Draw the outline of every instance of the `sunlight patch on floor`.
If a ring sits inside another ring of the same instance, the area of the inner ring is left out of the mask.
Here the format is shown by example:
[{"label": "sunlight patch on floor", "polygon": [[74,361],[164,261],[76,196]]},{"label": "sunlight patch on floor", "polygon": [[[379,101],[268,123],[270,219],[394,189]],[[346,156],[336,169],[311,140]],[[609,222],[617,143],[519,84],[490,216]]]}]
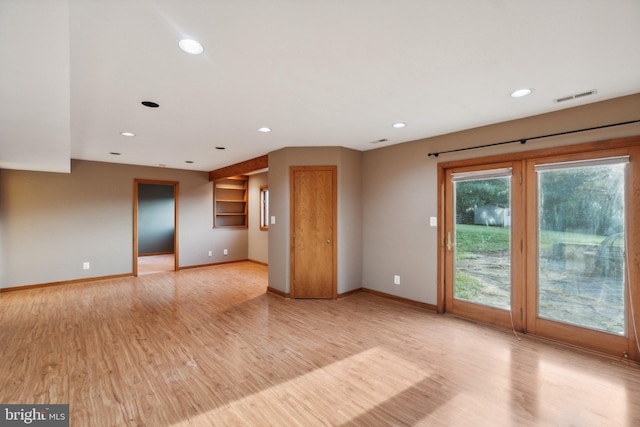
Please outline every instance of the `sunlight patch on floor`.
[{"label": "sunlight patch on floor", "polygon": [[292,420],[308,425],[321,423],[335,425],[345,423],[366,413],[427,378],[429,373],[384,349],[375,347],[324,367],[318,368],[303,375],[255,393],[187,420],[174,424],[174,426],[199,425],[258,425],[266,423],[273,425],[289,425]]},{"label": "sunlight patch on floor", "polygon": [[[625,420],[629,419],[626,388],[619,379],[607,377],[599,372],[585,371],[582,366],[573,366],[567,362],[556,362],[540,359],[536,367],[522,365],[516,361],[516,365],[504,364],[504,371],[499,369],[474,375],[468,375],[456,385],[450,385],[458,389],[451,399],[414,425],[433,425],[436,419],[438,425],[465,425],[467,420],[477,417],[479,426],[491,420],[491,426],[560,425],[593,426],[625,425]],[[577,387],[581,390],[581,401],[577,403],[575,397],[569,392]]]},{"label": "sunlight patch on floor", "polygon": [[[539,377],[546,379],[538,385],[538,397],[540,401],[540,412],[554,415],[559,424],[588,425],[623,425],[628,418],[627,397],[626,386],[617,378],[613,378],[596,371],[584,370],[582,366],[574,366],[565,362],[539,361]],[[551,394],[550,390],[557,390],[567,383],[573,384],[582,390],[581,397],[582,404],[577,406],[570,396]],[[597,414],[607,414],[599,418]]]}]

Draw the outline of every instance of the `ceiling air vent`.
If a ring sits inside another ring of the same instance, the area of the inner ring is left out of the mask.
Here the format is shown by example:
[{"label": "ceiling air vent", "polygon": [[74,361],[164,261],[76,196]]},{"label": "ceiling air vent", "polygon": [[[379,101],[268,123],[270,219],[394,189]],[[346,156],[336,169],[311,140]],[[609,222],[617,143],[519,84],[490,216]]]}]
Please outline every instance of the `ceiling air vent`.
[{"label": "ceiling air vent", "polygon": [[576,94],[554,99],[554,102],[559,103],[582,98],[588,96],[593,95],[597,93],[597,90],[593,89],[595,90],[592,90]]}]

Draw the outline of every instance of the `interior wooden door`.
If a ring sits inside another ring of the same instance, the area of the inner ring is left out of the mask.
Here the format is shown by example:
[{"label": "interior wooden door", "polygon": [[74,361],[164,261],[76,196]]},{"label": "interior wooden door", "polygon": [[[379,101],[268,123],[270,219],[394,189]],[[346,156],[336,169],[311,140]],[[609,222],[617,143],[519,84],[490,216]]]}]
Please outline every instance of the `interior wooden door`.
[{"label": "interior wooden door", "polygon": [[337,226],[337,171],[335,166],[315,166],[311,167],[292,167],[290,172],[291,202],[291,281],[290,286],[292,298],[337,298],[337,292],[337,248],[336,244]]}]

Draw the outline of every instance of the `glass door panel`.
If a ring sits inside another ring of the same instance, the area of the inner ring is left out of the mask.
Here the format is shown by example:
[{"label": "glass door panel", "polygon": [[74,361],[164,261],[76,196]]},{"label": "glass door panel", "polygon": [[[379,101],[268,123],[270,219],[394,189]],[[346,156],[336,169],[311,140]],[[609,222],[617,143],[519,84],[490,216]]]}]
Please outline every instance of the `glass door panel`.
[{"label": "glass door panel", "polygon": [[538,194],[538,256],[537,317],[544,319],[621,336],[626,335],[624,254],[625,248],[625,160],[602,159],[589,161],[540,165],[536,166]]},{"label": "glass door panel", "polygon": [[454,227],[454,278],[453,297],[459,300],[509,311],[511,307],[511,179],[510,170],[508,176],[486,178],[469,176],[463,179],[454,179],[455,218]]}]

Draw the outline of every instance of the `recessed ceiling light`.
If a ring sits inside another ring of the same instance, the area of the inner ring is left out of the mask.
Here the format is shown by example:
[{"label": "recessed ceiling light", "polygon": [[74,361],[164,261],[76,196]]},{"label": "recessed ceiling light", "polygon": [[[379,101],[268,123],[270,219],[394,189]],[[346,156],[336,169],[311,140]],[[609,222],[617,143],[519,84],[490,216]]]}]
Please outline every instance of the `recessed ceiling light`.
[{"label": "recessed ceiling light", "polygon": [[271,132],[271,128],[267,127],[261,127],[257,130],[260,132],[265,133]]},{"label": "recessed ceiling light", "polygon": [[217,150],[225,150],[225,147],[219,146],[215,147]]},{"label": "recessed ceiling light", "polygon": [[392,126],[397,129],[402,128],[406,126],[406,123],[398,122],[399,123],[394,123]]},{"label": "recessed ceiling light", "polygon": [[148,101],[145,101],[141,102],[141,104],[147,107],[152,108],[158,108],[159,106],[159,104],[154,102]]},{"label": "recessed ceiling light", "polygon": [[198,42],[192,39],[183,39],[179,41],[179,47],[185,52],[194,55],[198,55],[204,53],[204,47]]},{"label": "recessed ceiling light", "polygon": [[518,98],[526,96],[532,93],[532,89],[526,88],[522,88],[512,92],[510,96],[514,98]]},{"label": "recessed ceiling light", "polygon": [[120,134],[123,136],[130,137],[134,137],[135,135],[135,133],[131,132],[121,132]]}]

